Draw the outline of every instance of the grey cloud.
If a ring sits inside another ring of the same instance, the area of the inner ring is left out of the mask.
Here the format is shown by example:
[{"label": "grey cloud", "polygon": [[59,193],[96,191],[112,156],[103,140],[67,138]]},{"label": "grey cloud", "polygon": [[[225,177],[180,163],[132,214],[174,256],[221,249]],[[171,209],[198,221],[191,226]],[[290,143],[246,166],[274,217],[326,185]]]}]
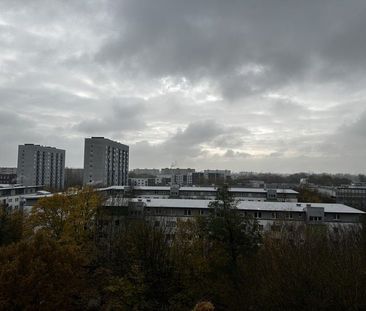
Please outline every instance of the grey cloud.
[{"label": "grey cloud", "polygon": [[7,163],[12,163],[16,162],[14,156],[17,152],[18,145],[26,142],[30,143],[36,141],[37,137],[38,137],[37,133],[33,131],[35,124],[31,119],[26,116],[20,115],[13,112],[0,109],[0,139],[1,143],[0,162],[0,167]]},{"label": "grey cloud", "polygon": [[[326,42],[338,41],[340,36],[335,30],[339,23],[339,18],[345,21],[362,20],[363,14],[356,15],[355,12],[362,11],[366,6],[362,1],[352,1],[352,5],[345,5],[339,1],[308,1],[304,2],[282,1],[261,2],[259,6],[257,1],[209,1],[187,1],[183,2],[162,0],[153,2],[141,0],[129,1],[114,5],[115,22],[121,30],[119,34],[114,34],[97,56],[98,61],[117,63],[133,71],[140,70],[158,76],[184,76],[195,81],[203,76],[219,81],[222,93],[230,99],[259,90],[276,87],[301,80],[314,70],[313,62],[318,59],[326,62],[328,55],[324,48]],[[248,72],[241,75],[236,74],[239,68],[250,64],[258,64],[267,69],[264,75],[259,75],[254,72]],[[357,35],[363,33],[362,27],[353,27]],[[363,47],[353,46],[359,55]]]},{"label": "grey cloud", "polygon": [[227,167],[233,169],[265,170],[312,169],[339,170],[343,168],[365,170],[359,155],[366,154],[363,146],[365,117],[361,113],[365,108],[365,26],[366,4],[364,0],[289,1],[221,0],[184,1],[172,0],[81,1],[3,0],[0,4],[0,124],[7,154],[0,153],[2,165],[15,165],[17,143],[30,142],[59,145],[69,150],[68,165],[81,165],[83,137],[96,134],[104,135],[131,145],[131,165],[168,165],[172,161],[197,167]]},{"label": "grey cloud", "polygon": [[23,115],[20,115],[13,112],[4,110],[0,110],[0,124],[1,132],[10,131],[5,134],[10,134],[11,131],[15,128],[22,130],[22,129],[31,127],[35,125],[33,121],[30,118]]},{"label": "grey cloud", "polygon": [[90,119],[86,119],[74,126],[75,129],[81,132],[88,134],[93,134],[97,133],[104,134],[120,132],[124,130],[130,131],[133,130],[138,130],[143,128],[146,126],[142,119],[142,115],[144,111],[144,104],[135,102],[135,103],[114,104],[111,109],[107,104],[107,109],[112,111],[108,111],[104,117],[98,117]]},{"label": "grey cloud", "polygon": [[[345,164],[345,160],[353,157],[356,159],[360,157],[366,157],[366,146],[364,142],[366,141],[366,111],[364,111],[359,117],[352,122],[347,123],[340,126],[335,133],[328,135],[324,141],[320,143],[316,146],[323,155],[329,157],[336,158],[340,158],[340,163]],[[356,163],[346,163],[353,165]]]},{"label": "grey cloud", "polygon": [[[175,134],[163,142],[158,144],[151,144],[145,141],[140,142],[131,147],[131,152],[137,159],[137,164],[142,156],[147,155],[153,159],[169,163],[173,161],[178,161],[178,163],[190,163],[193,161],[201,160],[208,155],[205,146],[207,147],[212,146],[217,147],[218,138],[223,136],[226,137],[231,133],[235,135],[240,128],[243,136],[248,135],[249,131],[244,128],[225,126],[219,124],[212,120],[205,120],[191,123],[184,129],[178,129]],[[237,152],[231,156],[242,156],[247,155],[244,153]]]},{"label": "grey cloud", "polygon": [[227,158],[225,157],[232,158],[248,158],[252,156],[252,155],[248,153],[235,151],[231,149],[229,149],[225,152],[224,157]]}]

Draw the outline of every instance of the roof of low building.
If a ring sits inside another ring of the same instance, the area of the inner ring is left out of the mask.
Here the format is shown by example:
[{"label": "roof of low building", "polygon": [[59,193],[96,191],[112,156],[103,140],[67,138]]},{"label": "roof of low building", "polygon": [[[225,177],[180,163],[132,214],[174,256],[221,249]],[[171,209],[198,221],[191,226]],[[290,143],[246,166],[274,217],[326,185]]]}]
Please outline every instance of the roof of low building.
[{"label": "roof of low building", "polygon": [[[199,187],[191,186],[193,187],[185,186],[182,187],[178,188],[180,192],[181,191],[207,192],[213,192],[217,191],[217,187]],[[244,188],[234,187],[229,189],[230,192],[257,193],[265,193],[270,189],[258,188]],[[133,189],[135,190],[158,191],[170,191],[172,187],[168,186],[134,186]],[[294,194],[298,194],[298,192],[291,189],[285,189],[281,188],[279,189],[272,189],[277,191],[277,193]],[[126,186],[112,186],[108,187],[99,189],[100,191],[115,190],[124,190]]]},{"label": "roof of low building", "polygon": [[[343,204],[323,203],[307,203],[285,202],[264,202],[244,201],[240,201],[237,205],[238,210],[243,210],[276,211],[302,212],[308,207],[317,207],[324,208],[324,213],[337,213],[360,214],[365,214],[365,212],[356,209]],[[213,202],[213,200],[195,200],[173,199],[133,199],[133,201],[139,202],[144,202],[147,207],[181,208],[208,208],[210,202]]]}]

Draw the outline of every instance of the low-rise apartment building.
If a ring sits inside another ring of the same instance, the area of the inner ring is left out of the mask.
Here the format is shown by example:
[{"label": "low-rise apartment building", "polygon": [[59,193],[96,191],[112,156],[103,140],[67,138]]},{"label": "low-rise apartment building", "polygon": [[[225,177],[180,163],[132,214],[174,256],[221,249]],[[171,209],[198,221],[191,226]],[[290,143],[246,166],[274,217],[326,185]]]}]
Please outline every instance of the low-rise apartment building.
[{"label": "low-rise apartment building", "polygon": [[5,206],[11,209],[18,209],[23,207],[23,198],[27,195],[34,195],[42,191],[43,187],[44,186],[33,186],[13,185],[0,185],[0,205],[1,205]]},{"label": "low-rise apartment building", "polygon": [[156,178],[129,178],[128,181],[129,186],[133,187],[140,186],[154,186],[156,183]]},{"label": "low-rise apartment building", "polygon": [[354,184],[354,185],[338,187],[336,191],[336,202],[339,203],[348,205],[361,210],[366,211],[366,185],[362,184]]},{"label": "low-rise apartment building", "polygon": [[[238,211],[244,216],[258,220],[260,230],[267,232],[277,232],[281,226],[304,228],[309,225],[324,226],[331,228],[336,232],[341,228],[347,228],[360,225],[360,219],[364,212],[342,204],[316,203],[276,202],[258,202],[242,201],[237,204]],[[161,226],[167,229],[169,234],[174,233],[179,221],[184,221],[198,217],[208,216],[210,212],[210,200],[159,199],[140,199],[110,198],[105,202],[103,215],[99,220],[98,226],[102,236],[109,237],[120,230],[127,219],[143,219],[152,223],[156,226]]]},{"label": "low-rise apartment building", "polygon": [[8,167],[0,167],[0,184],[16,184],[17,182],[17,170],[16,168]]},{"label": "low-rise apartment building", "polygon": [[[115,186],[99,189],[100,191],[109,195],[122,197],[127,195],[131,197],[150,199],[170,199],[174,198],[183,199],[195,199],[212,200],[216,198],[218,187],[179,187],[177,184],[172,186],[137,186],[133,187]],[[229,188],[229,191],[232,195],[234,199],[241,201],[269,201],[292,202],[297,202],[298,192],[290,189],[275,189],[253,188],[233,188]]]}]

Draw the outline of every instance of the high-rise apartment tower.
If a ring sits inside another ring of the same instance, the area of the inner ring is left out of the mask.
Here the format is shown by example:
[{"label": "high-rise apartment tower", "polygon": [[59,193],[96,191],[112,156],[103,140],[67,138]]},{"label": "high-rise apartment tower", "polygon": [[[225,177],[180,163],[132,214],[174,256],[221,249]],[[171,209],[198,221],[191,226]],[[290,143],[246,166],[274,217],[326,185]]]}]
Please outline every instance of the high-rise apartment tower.
[{"label": "high-rise apartment tower", "polygon": [[106,186],[119,185],[127,185],[129,162],[129,146],[101,137],[85,138],[84,163],[84,185]]},{"label": "high-rise apartment tower", "polygon": [[30,144],[23,145],[19,145],[18,150],[17,182],[26,186],[44,185],[43,186],[59,190],[64,188],[65,153],[65,150],[59,149],[52,147]]}]

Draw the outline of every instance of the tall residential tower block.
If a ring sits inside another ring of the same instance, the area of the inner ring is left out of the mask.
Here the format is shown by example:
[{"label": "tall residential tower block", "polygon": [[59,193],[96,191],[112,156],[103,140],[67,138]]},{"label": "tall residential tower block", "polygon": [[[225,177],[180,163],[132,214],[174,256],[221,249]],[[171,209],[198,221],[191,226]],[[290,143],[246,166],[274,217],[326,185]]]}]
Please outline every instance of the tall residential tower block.
[{"label": "tall residential tower block", "polygon": [[113,185],[127,185],[128,172],[129,166],[129,146],[101,137],[85,138],[84,163],[84,176],[83,181],[84,185],[112,186]]},{"label": "tall residential tower block", "polygon": [[30,144],[23,145],[19,145],[18,150],[17,182],[26,186],[31,186],[40,185],[59,190],[64,188],[65,155],[65,150],[59,149],[52,147]]}]

